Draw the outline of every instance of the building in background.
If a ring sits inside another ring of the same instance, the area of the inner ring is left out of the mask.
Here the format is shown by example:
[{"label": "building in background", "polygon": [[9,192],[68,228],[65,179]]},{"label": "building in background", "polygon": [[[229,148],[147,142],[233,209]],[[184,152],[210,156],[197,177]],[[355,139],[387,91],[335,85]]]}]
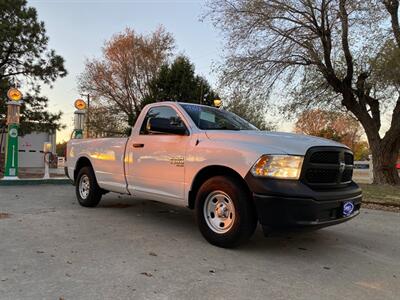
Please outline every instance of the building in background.
[{"label": "building in background", "polygon": [[[24,136],[20,136],[18,141],[19,143],[19,168],[44,168],[44,151],[43,151],[45,143],[51,143],[51,152],[56,154],[56,134],[45,132],[34,132]],[[0,153],[2,157],[4,156],[6,147],[6,131],[0,131]],[[3,167],[1,165],[1,170]]]}]

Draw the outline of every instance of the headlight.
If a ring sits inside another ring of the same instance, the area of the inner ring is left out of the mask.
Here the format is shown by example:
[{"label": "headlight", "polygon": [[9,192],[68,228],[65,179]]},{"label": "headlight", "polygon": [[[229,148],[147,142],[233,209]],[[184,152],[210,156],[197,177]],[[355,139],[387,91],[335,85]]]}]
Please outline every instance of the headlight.
[{"label": "headlight", "polygon": [[299,179],[301,171],[303,160],[303,156],[277,155],[263,155],[254,165],[251,170],[251,172],[254,176],[271,177],[282,179]]}]

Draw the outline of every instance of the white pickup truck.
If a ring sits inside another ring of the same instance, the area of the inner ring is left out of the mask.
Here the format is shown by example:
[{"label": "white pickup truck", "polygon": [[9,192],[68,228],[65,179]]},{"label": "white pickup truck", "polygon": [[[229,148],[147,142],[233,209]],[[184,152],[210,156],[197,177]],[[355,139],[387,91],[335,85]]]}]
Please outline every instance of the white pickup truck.
[{"label": "white pickup truck", "polygon": [[195,210],[198,226],[203,236],[212,244],[223,247],[233,247],[247,240],[254,232],[259,221],[264,230],[281,227],[322,227],[344,222],[359,214],[362,196],[361,189],[352,181],[353,163],[353,154],[346,146],[329,140],[302,135],[261,131],[236,115],[220,109],[200,105],[172,102],[159,102],[145,107],[139,116],[129,138],[73,139],[67,144],[67,162],[66,173],[76,186],[76,195],[80,204],[86,207],[96,207],[104,193],[113,192],[130,195],[137,199],[153,200],[190,208]]}]

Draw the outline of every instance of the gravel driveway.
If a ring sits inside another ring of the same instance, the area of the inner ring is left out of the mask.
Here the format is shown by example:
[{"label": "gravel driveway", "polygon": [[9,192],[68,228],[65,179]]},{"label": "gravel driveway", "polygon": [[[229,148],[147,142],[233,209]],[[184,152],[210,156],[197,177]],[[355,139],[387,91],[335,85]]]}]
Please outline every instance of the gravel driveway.
[{"label": "gravel driveway", "polygon": [[235,250],[222,249],[209,245],[198,232],[192,211],[153,202],[138,201],[113,194],[106,195],[97,209],[82,208],[76,203],[73,186],[42,185],[38,186],[0,187],[0,299],[238,299],[400,299],[400,214],[364,209],[359,217],[349,222],[315,232],[299,233],[276,233],[266,239],[259,228],[249,243]]}]

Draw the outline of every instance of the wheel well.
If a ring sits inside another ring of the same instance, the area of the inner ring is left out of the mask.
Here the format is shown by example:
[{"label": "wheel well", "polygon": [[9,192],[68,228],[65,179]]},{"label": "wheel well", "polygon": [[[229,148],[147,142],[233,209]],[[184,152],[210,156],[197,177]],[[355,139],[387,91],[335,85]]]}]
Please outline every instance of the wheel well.
[{"label": "wheel well", "polygon": [[85,157],[80,157],[82,158],[79,158],[76,164],[74,172],[74,181],[75,183],[79,172],[83,167],[87,167],[88,166],[92,168],[93,169],[92,165],[89,159]]},{"label": "wheel well", "polygon": [[228,167],[215,165],[216,166],[209,166],[204,168],[198,172],[193,181],[191,189],[189,192],[188,202],[188,206],[191,210],[195,208],[195,201],[197,193],[202,184],[207,180],[212,177],[219,176],[226,176],[235,178],[242,182],[244,187],[251,196],[250,189],[245,181],[240,174],[239,174],[234,170]]}]

